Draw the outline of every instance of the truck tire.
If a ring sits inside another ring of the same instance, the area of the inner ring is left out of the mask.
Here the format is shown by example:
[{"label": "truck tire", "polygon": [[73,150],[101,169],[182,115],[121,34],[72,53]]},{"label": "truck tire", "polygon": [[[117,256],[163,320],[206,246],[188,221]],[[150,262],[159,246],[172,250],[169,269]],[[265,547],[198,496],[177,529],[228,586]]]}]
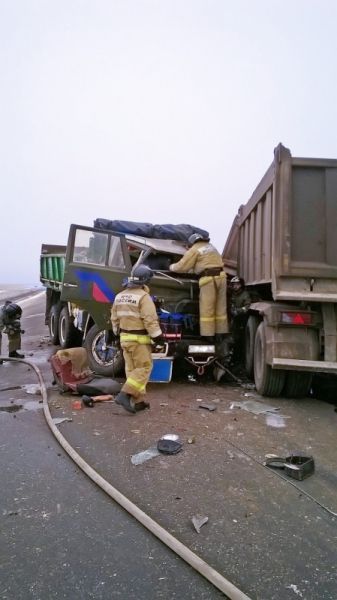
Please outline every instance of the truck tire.
[{"label": "truck tire", "polygon": [[254,372],[254,349],[256,333],[259,323],[259,319],[255,316],[251,315],[248,319],[245,330],[245,369],[248,377],[253,378]]},{"label": "truck tire", "polygon": [[283,393],[286,398],[301,398],[306,397],[309,393],[311,387],[312,379],[312,373],[301,373],[294,371],[288,371],[286,374],[285,387],[284,385]]},{"label": "truck tire", "polygon": [[263,396],[272,397],[277,397],[281,395],[285,380],[285,371],[281,370],[273,370],[270,365],[267,364],[266,359],[266,351],[265,326],[264,322],[261,322],[258,327],[256,332],[254,350],[254,379],[257,392]]},{"label": "truck tire", "polygon": [[59,302],[51,306],[49,317],[49,323],[48,323],[50,338],[51,342],[55,345],[59,345],[59,320],[61,308],[61,304]]},{"label": "truck tire", "polygon": [[66,348],[77,347],[81,345],[81,335],[79,331],[74,327],[72,318],[69,314],[67,306],[63,306],[60,313],[59,320],[59,325],[58,329],[59,337],[59,343],[62,348]]},{"label": "truck tire", "polygon": [[84,345],[87,351],[89,367],[96,373],[108,377],[114,377],[123,373],[124,369],[124,362],[122,352],[120,348],[109,347],[107,356],[106,351],[102,348],[104,341],[105,331],[101,329],[96,325],[93,325],[89,331],[85,339]]}]

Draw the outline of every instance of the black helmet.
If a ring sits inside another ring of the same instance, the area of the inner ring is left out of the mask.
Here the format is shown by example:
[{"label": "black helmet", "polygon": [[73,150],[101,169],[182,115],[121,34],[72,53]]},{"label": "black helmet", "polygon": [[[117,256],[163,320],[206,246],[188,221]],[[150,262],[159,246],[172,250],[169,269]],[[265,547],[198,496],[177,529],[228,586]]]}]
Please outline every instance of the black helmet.
[{"label": "black helmet", "polygon": [[144,265],[140,265],[135,267],[132,272],[131,277],[128,278],[128,282],[126,287],[136,287],[144,285],[149,282],[153,275],[152,271],[149,266]]},{"label": "black helmet", "polygon": [[202,234],[198,233],[194,233],[188,237],[188,244],[190,247],[194,245],[196,242],[201,241],[209,241],[209,238],[205,238]]},{"label": "black helmet", "polygon": [[4,310],[5,316],[6,318],[11,320],[16,319],[20,319],[20,318],[22,314],[22,310],[20,306],[12,302],[7,302],[5,303]]}]

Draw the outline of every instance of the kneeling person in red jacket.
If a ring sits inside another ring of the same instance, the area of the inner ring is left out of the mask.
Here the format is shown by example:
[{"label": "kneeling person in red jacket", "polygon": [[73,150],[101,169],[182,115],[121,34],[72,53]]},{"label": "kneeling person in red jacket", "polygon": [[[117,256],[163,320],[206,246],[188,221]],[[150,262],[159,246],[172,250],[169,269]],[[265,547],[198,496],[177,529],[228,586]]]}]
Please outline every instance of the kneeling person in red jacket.
[{"label": "kneeling person in red jacket", "polygon": [[155,305],[149,293],[149,289],[146,285],[153,276],[151,269],[144,265],[140,265],[133,270],[132,276],[128,278],[125,288],[116,297],[111,312],[112,329],[114,334],[119,336],[125,362],[126,381],[115,400],[120,405],[129,412],[134,413],[148,406],[142,399],[146,391],[146,387],[152,370],[152,341],[161,344],[163,340]]}]

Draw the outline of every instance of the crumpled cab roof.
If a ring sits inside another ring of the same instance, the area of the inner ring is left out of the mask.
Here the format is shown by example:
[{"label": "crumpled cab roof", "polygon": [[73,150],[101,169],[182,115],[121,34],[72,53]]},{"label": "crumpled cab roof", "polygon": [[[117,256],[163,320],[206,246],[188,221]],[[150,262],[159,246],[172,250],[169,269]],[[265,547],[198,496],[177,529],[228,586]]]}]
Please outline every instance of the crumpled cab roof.
[{"label": "crumpled cab roof", "polygon": [[160,239],[152,238],[147,238],[128,234],[124,236],[127,241],[136,243],[136,244],[144,247],[144,249],[150,248],[156,251],[168,253],[177,254],[183,255],[186,251],[186,243],[173,240]]}]

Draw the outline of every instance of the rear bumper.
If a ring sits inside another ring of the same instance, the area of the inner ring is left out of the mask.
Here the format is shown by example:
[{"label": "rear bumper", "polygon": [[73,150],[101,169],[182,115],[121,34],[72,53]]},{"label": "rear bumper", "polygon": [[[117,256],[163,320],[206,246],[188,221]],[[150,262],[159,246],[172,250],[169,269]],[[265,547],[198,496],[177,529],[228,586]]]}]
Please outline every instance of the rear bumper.
[{"label": "rear bumper", "polygon": [[271,365],[273,369],[280,369],[300,371],[324,372],[328,373],[337,374],[337,362],[312,361],[308,360],[289,359],[283,358],[273,358]]}]

